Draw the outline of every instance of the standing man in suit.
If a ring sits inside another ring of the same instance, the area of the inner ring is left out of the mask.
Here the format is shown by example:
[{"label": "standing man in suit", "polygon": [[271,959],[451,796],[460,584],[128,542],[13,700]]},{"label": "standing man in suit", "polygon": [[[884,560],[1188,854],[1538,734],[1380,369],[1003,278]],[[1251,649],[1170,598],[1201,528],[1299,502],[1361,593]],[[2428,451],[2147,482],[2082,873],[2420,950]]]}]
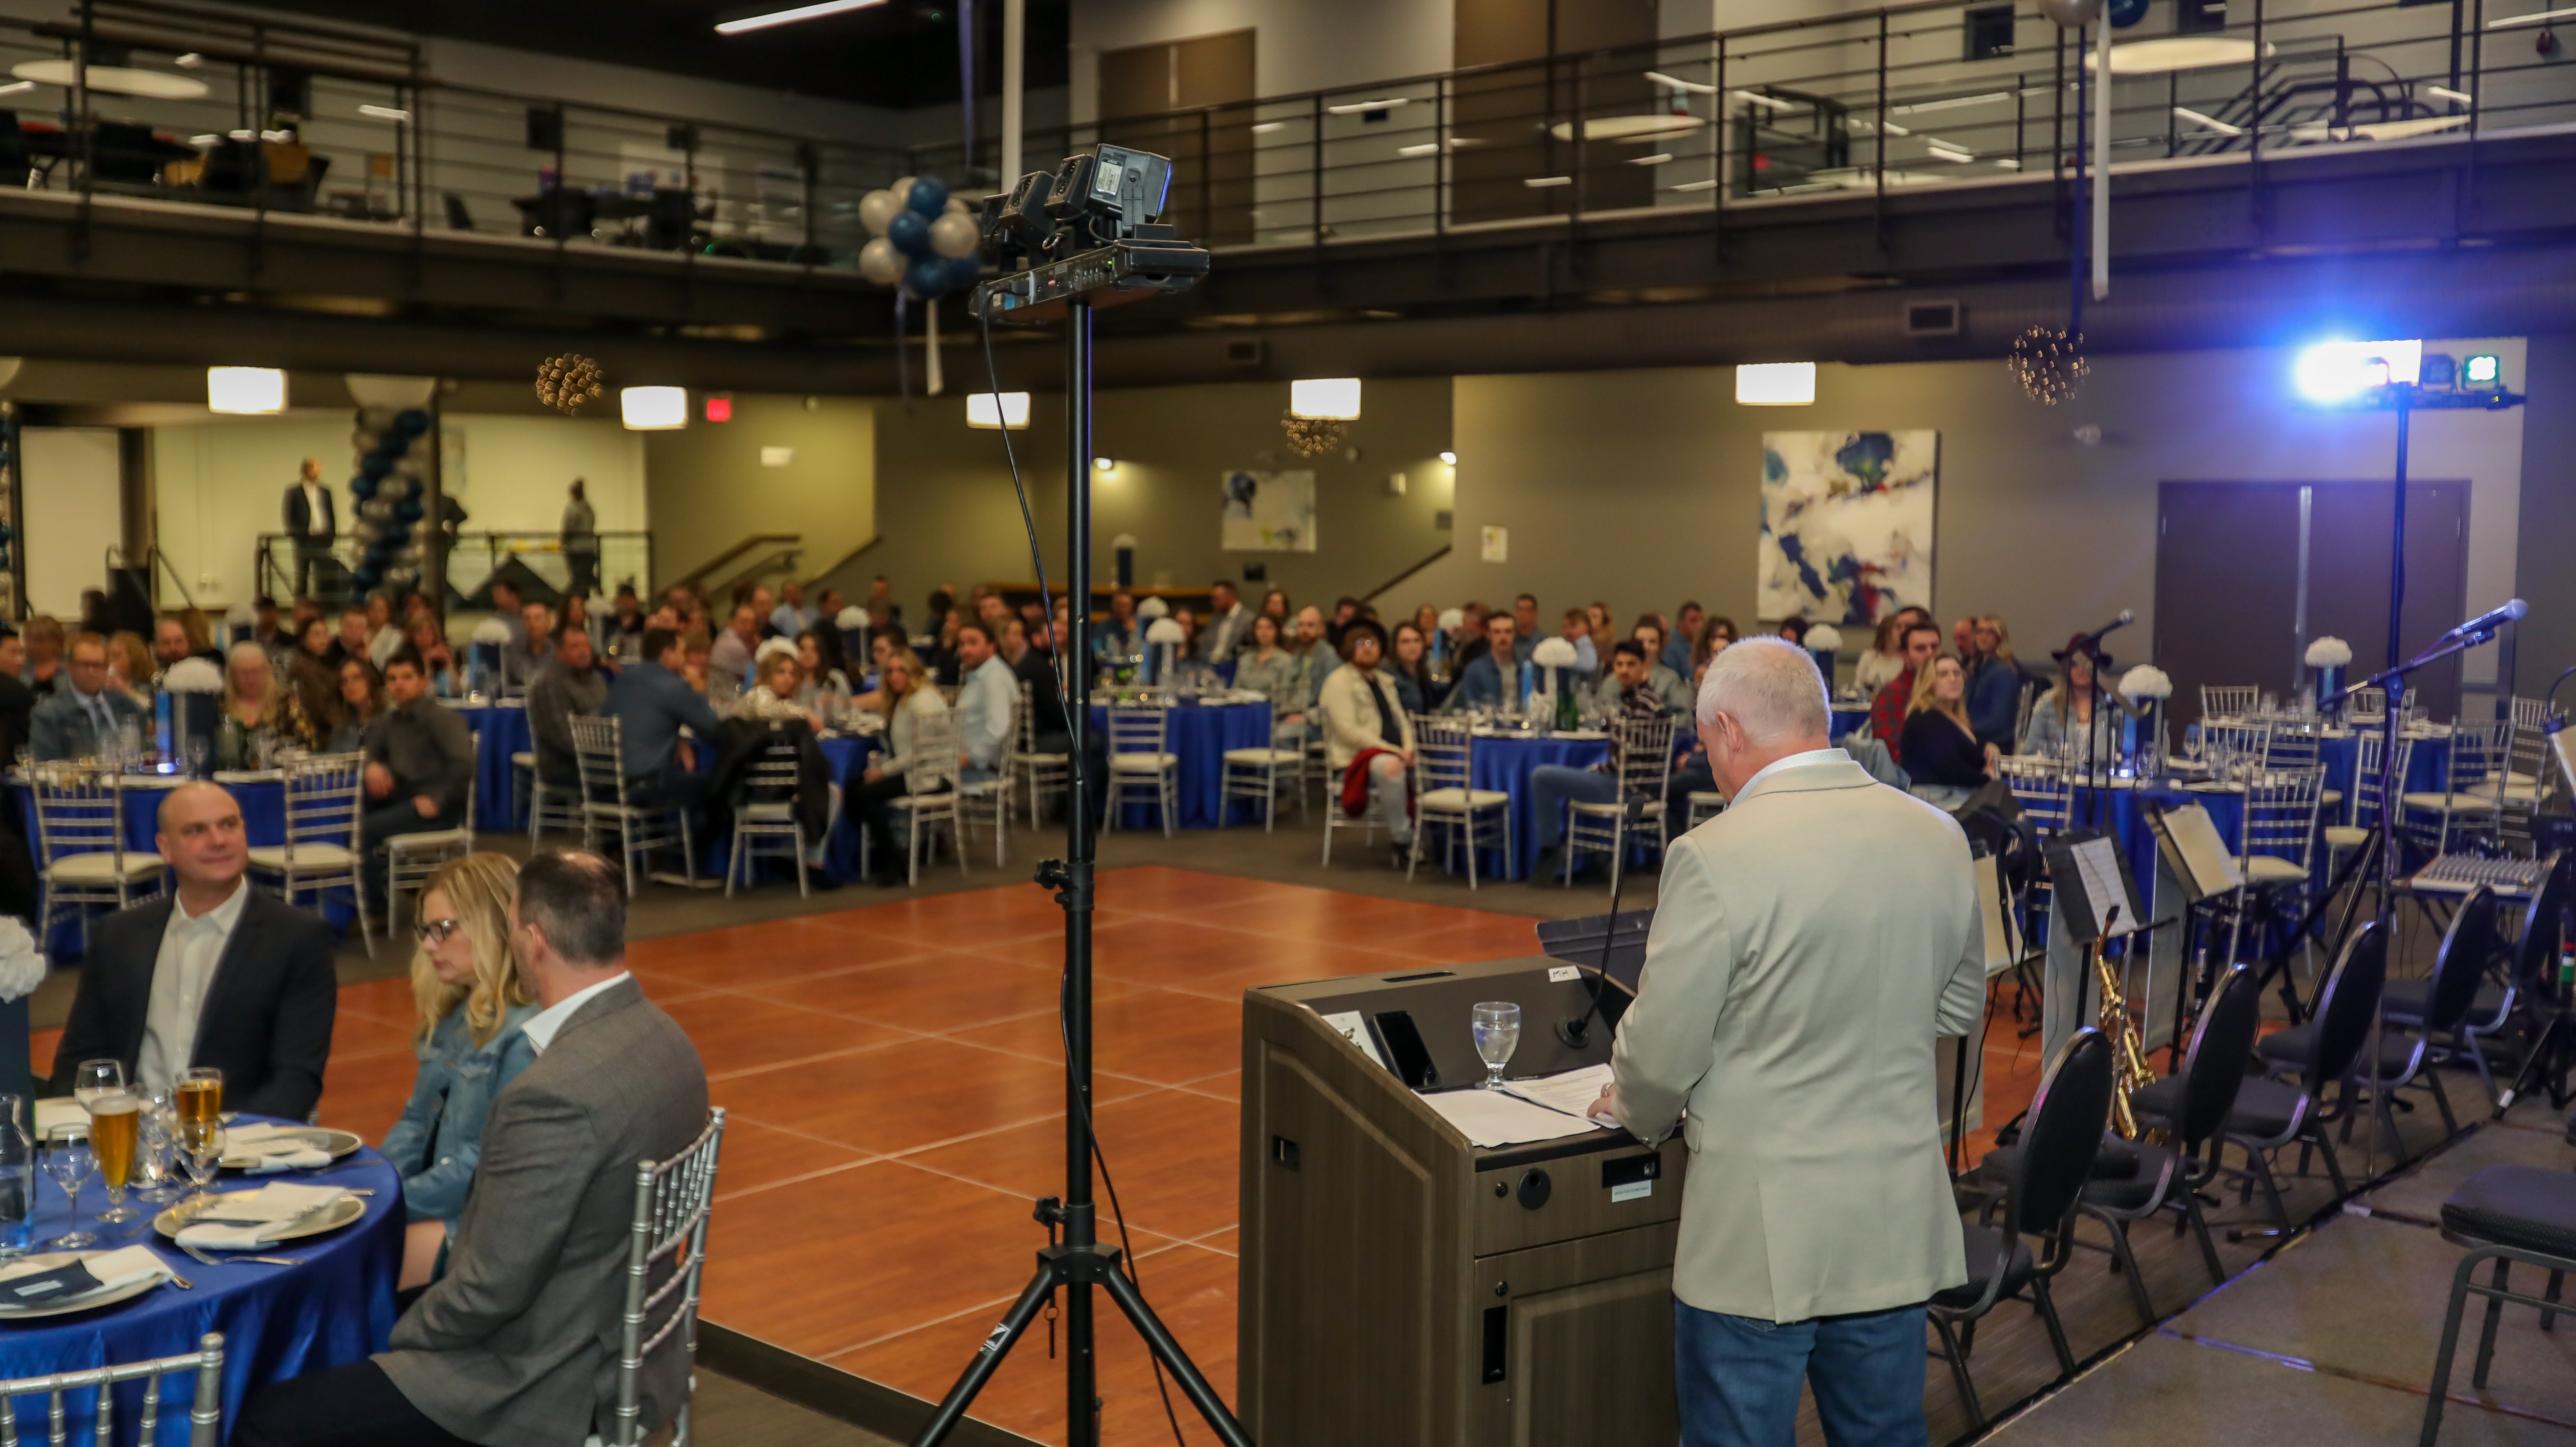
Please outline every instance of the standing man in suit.
[{"label": "standing man in suit", "polygon": [[[511,937],[520,972],[543,1008],[522,1027],[538,1056],[491,1104],[473,1185],[451,1241],[449,1268],[394,1325],[390,1350],[361,1362],[269,1386],[244,1407],[232,1441],[239,1447],[453,1447],[457,1444],[579,1443],[589,1434],[610,1435],[615,1407],[616,1348],[639,1160],[666,1161],[687,1148],[708,1125],[708,1092],[702,1063],[681,1028],[647,999],[624,965],[623,874],[600,856],[579,850],[540,854],[520,870]],[[687,1394],[688,1355],[676,1333],[646,1361],[640,1395],[647,1434],[668,1421]]]},{"label": "standing man in suit", "polygon": [[299,596],[311,593],[310,576],[317,561],[329,557],[336,530],[336,514],[333,493],[321,480],[321,467],[318,458],[308,457],[302,460],[299,480],[286,490],[283,503],[285,530],[295,545],[297,562],[295,591]]},{"label": "standing man in suit", "polygon": [[66,672],[70,687],[59,687],[32,710],[29,731],[32,758],[40,762],[98,757],[120,735],[123,725],[131,721],[149,733],[141,707],[124,689],[110,688],[106,641],[94,633],[82,633],[69,646]]},{"label": "standing man in suit", "polygon": [[[1984,996],[1983,943],[1970,851],[1959,826],[1944,812],[1875,781],[1829,742],[1826,688],[1809,654],[1782,639],[1746,639],[1714,658],[1697,697],[1696,724],[1726,811],[1671,844],[1636,999],[1621,1019],[1613,1057],[1614,1082],[1591,1110],[1653,1143],[1682,1127],[1690,1150],[1674,1272],[1677,1390],[1686,1447],[1783,1447],[1793,1439],[1802,1380],[1812,1385],[1828,1444],[1923,1444],[1925,1301],[1967,1280],[1962,1233],[1939,1141],[1933,1040],[1972,1028]],[[1853,839],[1871,840],[1871,886],[1857,893],[1842,886]]]},{"label": "standing man in suit", "polygon": [[156,845],[176,880],[177,892],[109,916],[96,923],[71,1013],[57,1049],[53,1094],[69,1093],[80,1060],[118,1058],[140,1090],[167,1088],[192,1066],[222,1069],[227,1108],[299,1121],[309,1118],[321,1094],[335,1017],[337,982],[330,929],[321,917],[256,892],[246,880],[247,847],[240,810],[226,789],[194,781],[163,796]]}]

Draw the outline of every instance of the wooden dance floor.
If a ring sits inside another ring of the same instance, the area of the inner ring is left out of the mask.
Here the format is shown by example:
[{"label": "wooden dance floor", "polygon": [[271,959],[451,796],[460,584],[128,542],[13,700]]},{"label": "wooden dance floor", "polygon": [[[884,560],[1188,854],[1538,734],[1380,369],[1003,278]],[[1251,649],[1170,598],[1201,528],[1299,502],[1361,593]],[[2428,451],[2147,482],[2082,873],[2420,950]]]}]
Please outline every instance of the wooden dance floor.
[{"label": "wooden dance floor", "polygon": [[[707,1065],[714,1101],[730,1110],[703,1307],[707,1319],[926,1399],[940,1398],[1029,1275],[1046,1233],[1030,1218],[1033,1198],[1063,1190],[1063,1081],[1057,1018],[1063,917],[1049,894],[1025,882],[637,942],[629,961],[651,996],[687,1030]],[[1234,1387],[1240,996],[1252,985],[1538,953],[1532,918],[1148,865],[1103,872],[1096,921],[1096,1119],[1147,1297],[1229,1401]],[[377,1141],[398,1116],[412,1080],[409,982],[398,977],[345,987],[321,1117]],[[1049,1361],[1043,1321],[982,1394],[975,1416],[1042,1441],[1064,1439],[1061,1363]],[[1168,1435],[1144,1352],[1103,1300],[1101,1387],[1108,1441],[1147,1441]],[[2036,1081],[2035,1042],[2020,1042],[1999,1010],[1988,1046],[1988,1120],[2019,1111]],[[1189,1441],[1212,1441],[1173,1393]]]}]

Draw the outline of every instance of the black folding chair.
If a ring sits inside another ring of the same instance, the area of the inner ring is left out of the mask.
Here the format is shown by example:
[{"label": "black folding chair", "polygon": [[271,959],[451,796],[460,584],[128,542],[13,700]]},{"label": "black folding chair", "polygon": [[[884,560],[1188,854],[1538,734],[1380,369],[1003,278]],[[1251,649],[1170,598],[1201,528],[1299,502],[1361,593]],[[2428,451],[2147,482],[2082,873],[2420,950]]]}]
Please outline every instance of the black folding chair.
[{"label": "black folding chair", "polygon": [[[2477,1172],[2442,1205],[2441,1216],[2443,1238],[2470,1249],[2455,1274],[2420,1437],[2421,1447],[2435,1447],[2467,1296],[2483,1296],[2487,1302],[2472,1379],[2476,1388],[2486,1387],[2502,1306],[2507,1301],[2538,1308],[2543,1331],[2552,1330],[2566,1273],[2576,1270],[2576,1174],[2533,1166],[2496,1166]],[[2539,1298],[2510,1289],[2508,1269],[2516,1261],[2549,1271],[2546,1293]],[[2493,1260],[2492,1283],[2482,1286],[2473,1279],[2478,1265]]]},{"label": "black folding chair", "polygon": [[[2064,1268],[2072,1251],[2074,1219],[2080,1196],[2101,1146],[2114,1080],[2110,1041],[2089,1027],[2070,1036],[2052,1060],[2029,1109],[2016,1154],[2005,1176],[1999,1224],[1962,1223],[1969,1276],[1967,1283],[1934,1294],[1927,1311],[1975,1430],[1988,1425],[1967,1366],[1975,1325],[2002,1298],[2027,1292],[2045,1325],[2063,1376],[2071,1376],[2076,1365],[2049,1292],[2048,1280]],[[2024,1233],[2041,1236],[2044,1255],[2034,1255]]]}]

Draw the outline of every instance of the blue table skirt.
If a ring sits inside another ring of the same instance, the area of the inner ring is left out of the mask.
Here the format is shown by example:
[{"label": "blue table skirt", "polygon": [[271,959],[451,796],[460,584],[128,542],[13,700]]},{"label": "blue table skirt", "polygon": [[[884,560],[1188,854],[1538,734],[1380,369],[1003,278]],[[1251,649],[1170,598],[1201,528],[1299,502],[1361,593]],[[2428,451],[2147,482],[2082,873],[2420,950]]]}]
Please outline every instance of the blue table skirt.
[{"label": "blue table skirt", "polygon": [[[1273,733],[1270,704],[1262,702],[1208,706],[1183,704],[1168,710],[1166,751],[1177,755],[1179,812],[1174,827],[1194,829],[1221,826],[1223,754],[1230,749],[1270,746]],[[1161,824],[1150,804],[1127,804],[1118,822],[1120,828],[1153,829]],[[1095,704],[1091,710],[1091,729],[1105,743],[1109,726],[1107,706]],[[1234,817],[1257,822],[1259,815],[1255,801],[1243,800]]]},{"label": "blue table skirt", "polygon": [[479,831],[524,830],[526,822],[513,773],[512,754],[532,751],[532,733],[524,705],[514,701],[481,705],[450,705],[478,734],[476,822]]},{"label": "blue table skirt", "polygon": [[[129,1302],[97,1311],[0,1326],[0,1377],[21,1378],[194,1352],[206,1331],[224,1335],[224,1439],[248,1395],[270,1383],[350,1363],[385,1348],[396,1315],[393,1298],[401,1261],[405,1218],[398,1175],[371,1150],[359,1152],[367,1166],[316,1178],[316,1183],[372,1189],[360,1221],[327,1235],[282,1243],[274,1253],[302,1258],[306,1265],[289,1268],[248,1264],[202,1265],[167,1244],[146,1219],[111,1227],[94,1222],[107,1201],[95,1178],[81,1192],[82,1227],[102,1236],[100,1249],[147,1242],[194,1288],[186,1291],[166,1283]],[[65,1193],[39,1173],[35,1250],[72,1228]],[[159,1444],[185,1444],[193,1377],[167,1379],[176,1411],[164,1409],[157,1432]],[[134,1382],[116,1389],[116,1442],[136,1443],[146,1383]],[[89,1442],[96,1393],[85,1390],[65,1396],[71,1441]],[[22,1429],[43,1433],[45,1398],[20,1397],[14,1403]],[[216,1189],[243,1189],[262,1180],[225,1172]]]},{"label": "blue table skirt", "polygon": [[[1473,740],[1470,767],[1470,788],[1510,793],[1511,879],[1526,878],[1534,863],[1536,815],[1530,777],[1542,764],[1586,769],[1610,756],[1608,740],[1573,740],[1550,737],[1478,737]],[[1490,868],[1495,877],[1504,877],[1498,852],[1488,849],[1479,860],[1480,873]]]},{"label": "blue table skirt", "polygon": [[[2430,792],[2440,790],[2446,777],[2451,744],[2448,738],[2426,738],[2412,741],[2402,792]],[[2318,753],[2319,762],[2327,767],[2325,787],[2343,792],[2347,803],[2331,810],[2337,823],[2348,817],[2349,801],[2353,797],[2354,777],[2360,743],[2356,736],[2321,738]]]},{"label": "blue table skirt", "polygon": [[1850,708],[1835,707],[1831,711],[1831,731],[1829,737],[1837,743],[1848,734],[1858,731],[1865,732],[1870,722],[1870,708],[1866,705]]}]

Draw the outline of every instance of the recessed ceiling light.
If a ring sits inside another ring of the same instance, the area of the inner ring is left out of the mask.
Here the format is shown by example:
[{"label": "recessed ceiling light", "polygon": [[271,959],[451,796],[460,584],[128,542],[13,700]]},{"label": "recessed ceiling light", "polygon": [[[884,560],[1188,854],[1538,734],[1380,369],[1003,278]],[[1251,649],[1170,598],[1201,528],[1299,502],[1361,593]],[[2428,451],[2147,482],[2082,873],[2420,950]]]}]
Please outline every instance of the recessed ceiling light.
[{"label": "recessed ceiling light", "polygon": [[720,21],[714,27],[718,33],[728,35],[744,33],[884,4],[886,0],[816,0],[816,2],[780,9],[756,11]]}]

